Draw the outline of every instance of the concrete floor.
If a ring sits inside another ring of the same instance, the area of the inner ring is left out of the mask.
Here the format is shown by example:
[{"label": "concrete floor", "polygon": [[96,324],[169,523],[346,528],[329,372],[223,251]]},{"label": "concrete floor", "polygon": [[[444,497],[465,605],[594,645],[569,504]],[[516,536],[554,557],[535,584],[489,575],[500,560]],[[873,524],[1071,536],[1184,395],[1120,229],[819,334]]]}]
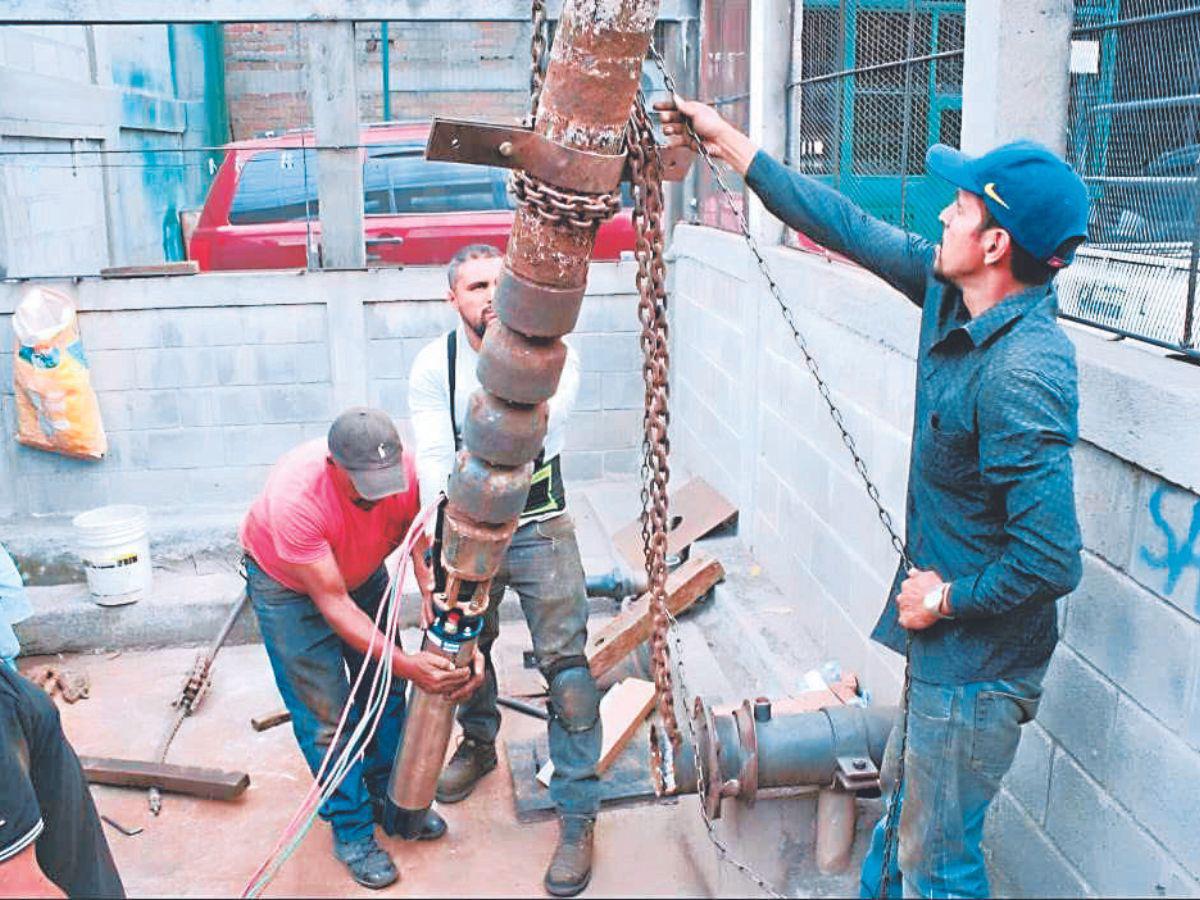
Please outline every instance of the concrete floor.
[{"label": "concrete floor", "polygon": [[[142,834],[127,838],[106,826],[107,838],[130,896],[226,896],[239,894],[294,811],[311,781],[288,725],[257,734],[249,726],[250,718],[282,706],[261,644],[226,648],[217,661],[212,690],[195,716],[185,722],[171,747],[169,762],[249,771],[252,786],[236,801],[219,803],[166,794],[160,817],[150,816],[143,791],[94,786],[97,809],[127,827],[144,826]],[[541,879],[558,831],[554,819],[525,824],[516,822],[507,763],[504,759],[468,801],[441,809],[451,828],[446,838],[436,843],[408,844],[379,834],[401,869],[401,881],[381,895],[464,896],[542,895]],[[91,697],[72,705],[60,704],[65,730],[79,754],[149,758],[171,711],[169,705],[195,655],[191,648],[66,657],[64,663],[91,675]],[[597,826],[597,858],[589,896],[688,896],[703,890],[672,833],[673,806],[647,803],[604,811]],[[294,856],[286,863],[266,892],[268,896],[378,895],[357,887],[330,853],[330,829],[319,820]],[[520,651],[529,644],[523,624],[506,624],[497,652],[501,686],[520,680]],[[545,726],[534,719],[505,711],[502,737],[529,737]],[[48,659],[22,659],[23,668]]]}]

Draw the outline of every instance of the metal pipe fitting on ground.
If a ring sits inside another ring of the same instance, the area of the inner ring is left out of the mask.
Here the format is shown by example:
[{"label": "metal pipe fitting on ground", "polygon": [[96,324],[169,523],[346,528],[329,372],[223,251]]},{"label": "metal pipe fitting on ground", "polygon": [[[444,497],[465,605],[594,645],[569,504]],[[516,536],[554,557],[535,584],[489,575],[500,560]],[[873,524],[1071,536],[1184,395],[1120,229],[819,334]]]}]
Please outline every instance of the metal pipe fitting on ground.
[{"label": "metal pipe fitting on ground", "polygon": [[657,727],[651,730],[652,777],[658,796],[694,793],[703,785],[703,803],[710,819],[720,818],[722,799],[734,796],[752,805],[760,789],[808,786],[835,787],[848,792],[876,790],[879,786],[879,770],[887,740],[897,716],[897,707],[836,706],[817,710],[787,698],[775,702],[762,698],[732,707],[710,708],[697,696],[693,710],[696,745],[685,742],[676,751]]},{"label": "metal pipe fitting on ground", "polygon": [[649,586],[644,570],[630,573],[617,566],[609,572],[597,575],[587,575],[586,580],[586,592],[588,597],[608,597],[613,599],[622,600],[628,597],[636,597],[646,592]]},{"label": "metal pipe fitting on ground", "polygon": [[[456,614],[465,628],[486,612],[490,583],[504,556],[528,490],[528,469],[541,447],[532,437],[543,422],[522,411],[554,396],[568,352],[560,337],[570,331],[577,319],[599,222],[613,211],[624,155],[626,130],[659,6],[658,0],[565,0],[540,98],[532,145],[566,150],[554,158],[579,158],[571,150],[599,156],[613,183],[575,183],[569,166],[529,167],[555,178],[554,188],[529,171],[515,173],[528,189],[516,212],[498,288],[498,319],[487,328],[476,369],[483,396],[468,408],[482,413],[471,420],[465,460],[460,460],[451,479],[440,537],[445,589],[435,604],[437,618],[426,634],[425,645],[439,645],[462,666],[469,663],[474,640],[448,641],[437,629]],[[431,804],[448,743],[454,708],[445,700],[414,690],[402,746],[393,769],[389,793],[402,815],[416,816]],[[457,147],[473,129],[459,122]],[[432,137],[427,156],[437,152]]]}]

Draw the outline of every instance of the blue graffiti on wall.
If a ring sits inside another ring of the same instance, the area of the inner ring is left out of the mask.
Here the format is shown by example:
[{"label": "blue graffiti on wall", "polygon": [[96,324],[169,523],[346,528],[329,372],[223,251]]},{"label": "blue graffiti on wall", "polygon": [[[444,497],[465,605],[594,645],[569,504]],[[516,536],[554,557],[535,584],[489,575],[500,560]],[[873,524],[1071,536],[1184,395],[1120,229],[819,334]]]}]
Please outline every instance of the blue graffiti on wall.
[{"label": "blue graffiti on wall", "polygon": [[[1197,545],[1200,540],[1200,500],[1193,505],[1190,527],[1186,539],[1182,540],[1163,513],[1162,506],[1166,489],[1160,486],[1152,496],[1149,503],[1149,511],[1154,523],[1162,532],[1166,546],[1161,554],[1152,553],[1146,545],[1140,548],[1141,559],[1152,568],[1166,570],[1167,576],[1164,588],[1166,594],[1172,594],[1186,569],[1195,568],[1200,572],[1200,549]],[[1200,613],[1200,586],[1198,586],[1195,608]]]}]

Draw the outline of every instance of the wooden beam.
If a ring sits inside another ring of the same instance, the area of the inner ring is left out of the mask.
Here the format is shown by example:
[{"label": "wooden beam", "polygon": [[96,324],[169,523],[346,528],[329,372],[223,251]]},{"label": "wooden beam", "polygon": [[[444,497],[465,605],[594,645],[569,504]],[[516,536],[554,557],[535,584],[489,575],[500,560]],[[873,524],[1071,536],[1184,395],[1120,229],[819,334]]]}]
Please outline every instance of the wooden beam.
[{"label": "wooden beam", "polygon": [[[694,542],[736,517],[738,509],[714,488],[701,478],[694,477],[669,495],[669,514],[675,525],[668,533],[668,555],[678,555]],[[641,520],[639,518],[627,524],[613,536],[613,546],[635,570],[645,567]]]},{"label": "wooden beam", "polygon": [[143,265],[106,267],[101,269],[99,274],[101,278],[111,279],[116,278],[150,277],[192,275],[199,274],[198,263],[192,260]]},{"label": "wooden beam", "polygon": [[141,788],[156,787],[163,792],[180,793],[207,799],[230,800],[242,794],[250,784],[248,773],[200,767],[184,766],[136,760],[82,756],[80,760],[86,777],[90,783],[124,787]]},{"label": "wooden beam", "polygon": [[251,727],[257,732],[261,732],[285,723],[291,721],[291,713],[285,709],[280,709],[251,719]]},{"label": "wooden beam", "polygon": [[[594,677],[598,678],[650,637],[653,627],[649,594],[644,594],[626,609],[590,636],[586,651],[590,669]],[[696,601],[724,577],[724,570],[719,560],[694,550],[692,557],[668,575],[667,583],[667,607],[673,615],[677,615]]]},{"label": "wooden beam", "polygon": [[[654,705],[655,687],[651,681],[635,678],[627,678],[610,688],[601,700],[599,709],[603,737],[601,753],[596,766],[596,774],[601,775],[608,769],[620,754]],[[539,782],[548,788],[554,769],[553,761],[547,761],[535,776]]]},{"label": "wooden beam", "polygon": [[[195,0],[167,3],[154,0],[0,0],[0,24],[75,25],[183,23],[221,22],[226,23],[349,21],[529,21],[529,0],[495,0],[491,3],[479,3],[472,0]],[[696,19],[698,12],[698,0],[662,0],[659,20]],[[563,0],[551,0],[547,4],[549,18],[558,19]]]}]

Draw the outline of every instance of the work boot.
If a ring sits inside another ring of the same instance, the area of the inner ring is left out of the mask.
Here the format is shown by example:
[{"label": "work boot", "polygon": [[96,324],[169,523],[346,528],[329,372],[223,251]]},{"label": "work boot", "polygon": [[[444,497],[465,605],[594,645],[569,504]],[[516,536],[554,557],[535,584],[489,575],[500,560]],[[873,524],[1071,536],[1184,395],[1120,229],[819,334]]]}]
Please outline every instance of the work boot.
[{"label": "work boot", "polygon": [[497,757],[494,743],[488,743],[464,737],[440,777],[437,786],[436,797],[439,802],[450,804],[458,802],[470,795],[481,778],[497,766]]},{"label": "work boot", "polygon": [[373,835],[359,841],[344,843],[334,838],[334,855],[346,865],[355,882],[367,888],[378,890],[395,883],[399,879],[399,874],[390,855],[378,845]]},{"label": "work boot", "polygon": [[594,833],[594,816],[565,814],[560,817],[560,834],[559,841],[545,875],[544,886],[551,895],[558,897],[572,897],[585,889],[590,881],[592,865]]},{"label": "work boot", "polygon": [[389,836],[398,836],[405,840],[415,840],[428,841],[437,840],[446,834],[448,827],[444,819],[432,809],[417,811],[402,810],[387,798],[371,797],[375,822],[380,825]]}]

